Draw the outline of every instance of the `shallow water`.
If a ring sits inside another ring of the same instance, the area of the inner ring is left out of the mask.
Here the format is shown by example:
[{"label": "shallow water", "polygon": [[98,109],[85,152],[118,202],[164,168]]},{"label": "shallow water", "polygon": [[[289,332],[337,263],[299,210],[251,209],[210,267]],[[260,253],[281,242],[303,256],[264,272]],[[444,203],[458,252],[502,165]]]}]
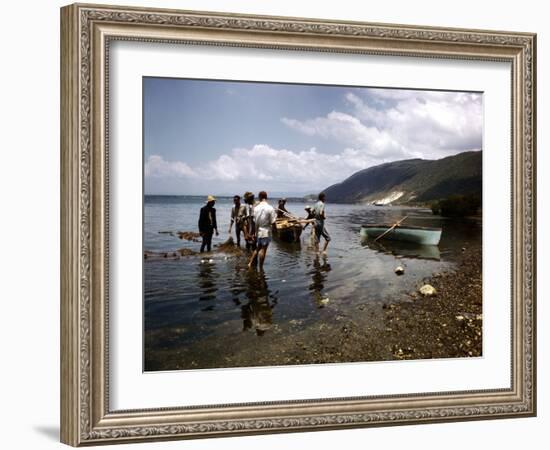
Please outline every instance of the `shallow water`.
[{"label": "shallow water", "polygon": [[[326,226],[332,238],[327,257],[318,257],[310,246],[310,226],[304,231],[301,244],[286,244],[275,241],[270,245],[263,273],[246,270],[246,258],[215,253],[205,260],[199,256],[184,257],[178,260],[144,260],[144,323],[146,340],[145,360],[154,359],[158,351],[176,351],[181,347],[199,346],[214,339],[223,342],[224,338],[250,340],[252,336],[259,338],[276,330],[292,333],[293,325],[299,323],[301,327],[319,323],[328,324],[354,314],[358,305],[398,298],[406,298],[403,294],[415,289],[425,277],[452,267],[462,247],[481,244],[481,222],[469,220],[450,220],[433,216],[430,210],[411,208],[332,204],[328,203]],[[199,249],[200,243],[183,241],[162,231],[197,231],[198,212],[203,203],[203,198],[146,196],[144,212],[144,251],[171,251],[181,248]],[[373,222],[392,223],[409,214],[405,223],[410,225],[443,227],[443,233],[439,248],[429,249],[391,242],[373,245],[360,239],[360,224]],[[226,241],[232,199],[219,199],[216,205],[220,236],[212,241],[214,245]],[[305,216],[304,208],[306,204],[299,201],[289,201],[286,208],[296,215]],[[210,357],[219,359],[219,367],[223,367],[224,356],[219,349]],[[405,274],[398,277],[393,273],[397,265],[405,266]]]}]

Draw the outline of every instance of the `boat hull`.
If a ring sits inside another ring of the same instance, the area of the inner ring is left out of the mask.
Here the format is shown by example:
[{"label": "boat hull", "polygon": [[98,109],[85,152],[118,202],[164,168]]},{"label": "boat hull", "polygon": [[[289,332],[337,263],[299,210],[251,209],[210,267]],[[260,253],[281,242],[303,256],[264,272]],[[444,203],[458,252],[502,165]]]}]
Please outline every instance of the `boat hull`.
[{"label": "boat hull", "polygon": [[300,242],[300,239],[302,231],[302,226],[298,224],[289,223],[286,221],[277,221],[273,228],[273,234],[275,238],[281,241],[286,242],[293,243]]},{"label": "boat hull", "polygon": [[361,244],[373,250],[381,253],[390,254],[403,258],[414,259],[431,260],[440,261],[441,255],[438,245],[425,245],[404,241],[390,240],[386,241],[382,239],[378,241],[371,239],[366,236],[361,236]]},{"label": "boat hull", "polygon": [[[438,228],[411,227],[398,226],[393,229],[383,236],[381,239],[386,240],[392,240],[408,242],[423,245],[438,245],[441,237],[442,230]],[[387,231],[393,225],[364,225],[361,229],[361,236],[375,239]]]}]

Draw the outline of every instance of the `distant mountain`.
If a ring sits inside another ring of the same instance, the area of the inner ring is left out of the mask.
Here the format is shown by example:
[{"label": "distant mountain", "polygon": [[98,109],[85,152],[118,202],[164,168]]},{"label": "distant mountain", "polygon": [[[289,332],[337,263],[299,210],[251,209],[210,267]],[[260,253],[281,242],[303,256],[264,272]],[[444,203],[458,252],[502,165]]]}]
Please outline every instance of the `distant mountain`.
[{"label": "distant mountain", "polygon": [[437,160],[414,159],[391,162],[368,168],[357,172],[342,182],[331,186],[325,189],[328,201],[338,203],[375,203],[385,204],[389,203],[400,204],[412,202],[426,202],[447,197],[453,194],[472,194],[481,196],[482,188],[482,151],[470,151]]}]

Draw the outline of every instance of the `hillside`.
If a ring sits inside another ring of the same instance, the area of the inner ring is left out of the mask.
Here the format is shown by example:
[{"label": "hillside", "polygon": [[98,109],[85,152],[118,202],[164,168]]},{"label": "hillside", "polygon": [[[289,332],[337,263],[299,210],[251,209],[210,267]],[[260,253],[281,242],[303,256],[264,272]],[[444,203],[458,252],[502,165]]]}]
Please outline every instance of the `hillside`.
[{"label": "hillside", "polygon": [[368,168],[357,172],[342,182],[331,186],[325,189],[328,201],[338,203],[393,203],[424,202],[444,198],[453,194],[472,194],[481,196],[482,186],[482,151],[470,151],[437,160],[414,159],[391,162]]}]

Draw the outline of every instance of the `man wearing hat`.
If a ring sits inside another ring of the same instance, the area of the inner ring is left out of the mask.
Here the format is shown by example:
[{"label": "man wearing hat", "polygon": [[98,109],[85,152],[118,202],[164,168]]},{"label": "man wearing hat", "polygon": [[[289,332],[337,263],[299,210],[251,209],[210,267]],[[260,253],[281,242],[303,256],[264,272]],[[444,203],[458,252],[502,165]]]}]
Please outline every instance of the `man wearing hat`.
[{"label": "man wearing hat", "polygon": [[232,227],[234,223],[235,225],[236,243],[238,247],[240,247],[241,231],[246,236],[245,232],[243,228],[243,223],[246,216],[246,206],[241,204],[240,201],[241,199],[239,195],[235,195],[233,199],[234,204],[231,210],[231,217],[230,224],[228,232],[230,236],[231,234]]},{"label": "man wearing hat", "polygon": [[255,198],[252,192],[246,191],[243,197],[245,202],[245,211],[243,221],[243,230],[244,236],[246,243],[246,249],[249,251],[254,251],[256,247],[256,242],[254,216],[254,208]]},{"label": "man wearing hat", "polygon": [[216,211],[214,207],[216,200],[211,194],[207,198],[206,205],[201,208],[198,225],[200,234],[202,237],[202,244],[200,250],[201,253],[205,251],[205,247],[210,253],[213,234],[219,235],[217,228]]},{"label": "man wearing hat", "polygon": [[286,208],[286,204],[287,200],[286,198],[281,198],[278,202],[277,214],[277,218],[283,218],[288,217],[289,212]]}]

